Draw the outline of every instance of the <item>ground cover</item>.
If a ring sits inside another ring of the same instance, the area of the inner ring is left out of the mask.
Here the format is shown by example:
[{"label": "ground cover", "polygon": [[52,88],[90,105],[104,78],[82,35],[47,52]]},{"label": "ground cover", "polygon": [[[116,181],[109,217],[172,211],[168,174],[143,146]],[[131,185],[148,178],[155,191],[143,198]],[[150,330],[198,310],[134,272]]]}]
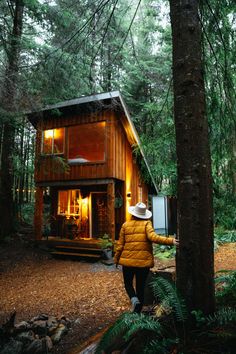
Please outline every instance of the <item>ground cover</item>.
[{"label": "ground cover", "polygon": [[[17,322],[29,319],[41,313],[45,313],[59,317],[64,315],[72,321],[71,329],[58,345],[53,348],[53,353],[66,354],[95,334],[113,323],[119,315],[129,309],[129,302],[123,288],[121,270],[111,266],[107,266],[99,262],[93,263],[54,259],[46,252],[34,247],[29,243],[14,242],[1,247],[0,254],[0,291],[1,295],[0,310],[0,326],[8,318],[13,309],[17,313],[16,318]],[[215,270],[236,270],[236,243],[220,245],[215,254]],[[155,269],[168,267],[174,265],[174,259],[166,260],[156,260]]]}]

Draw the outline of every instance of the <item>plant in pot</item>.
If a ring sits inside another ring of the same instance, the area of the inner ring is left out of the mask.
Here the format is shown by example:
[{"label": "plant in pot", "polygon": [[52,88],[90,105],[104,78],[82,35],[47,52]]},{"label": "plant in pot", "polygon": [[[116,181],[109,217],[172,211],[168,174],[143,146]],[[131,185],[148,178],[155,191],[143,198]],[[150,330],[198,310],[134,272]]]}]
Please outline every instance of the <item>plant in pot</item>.
[{"label": "plant in pot", "polygon": [[99,245],[101,248],[103,252],[103,257],[105,262],[103,263],[110,264],[114,264],[112,255],[114,242],[113,241],[109,236],[109,235],[105,233],[103,236],[98,239],[99,243]]}]

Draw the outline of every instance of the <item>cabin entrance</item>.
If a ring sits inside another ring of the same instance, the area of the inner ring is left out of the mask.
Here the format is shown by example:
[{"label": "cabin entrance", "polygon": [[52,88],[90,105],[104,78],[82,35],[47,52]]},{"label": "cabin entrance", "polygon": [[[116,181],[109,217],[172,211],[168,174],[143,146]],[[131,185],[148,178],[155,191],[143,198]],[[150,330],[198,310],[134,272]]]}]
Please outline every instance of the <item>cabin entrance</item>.
[{"label": "cabin entrance", "polygon": [[98,238],[107,233],[107,193],[103,191],[93,191],[81,188],[82,189],[72,189],[58,190],[56,194],[57,194],[55,209],[55,220],[52,232],[53,235],[73,240]]},{"label": "cabin entrance", "polygon": [[91,193],[91,207],[92,205],[91,212],[91,216],[92,222],[91,233],[94,238],[98,238],[103,236],[107,231],[107,194],[104,192],[95,192]]}]

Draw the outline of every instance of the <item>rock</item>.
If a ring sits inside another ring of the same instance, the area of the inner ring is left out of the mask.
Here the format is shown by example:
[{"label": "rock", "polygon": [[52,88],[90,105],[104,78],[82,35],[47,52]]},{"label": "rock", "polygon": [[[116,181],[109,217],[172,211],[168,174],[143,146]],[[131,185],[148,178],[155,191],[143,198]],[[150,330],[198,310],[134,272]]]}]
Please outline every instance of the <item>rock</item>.
[{"label": "rock", "polygon": [[54,334],[59,325],[58,321],[55,316],[49,316],[48,320],[47,321],[48,333],[50,336]]},{"label": "rock", "polygon": [[41,314],[35,317],[30,320],[31,322],[40,321],[40,320],[44,321],[48,320],[48,315],[44,314]]},{"label": "rock", "polygon": [[46,321],[48,328],[53,327],[55,327],[56,324],[56,326],[58,325],[58,321],[57,321],[56,317],[52,316],[49,316],[47,321]]},{"label": "rock", "polygon": [[28,322],[24,321],[21,322],[15,325],[15,328],[17,332],[25,331],[29,329],[30,328],[30,324]]},{"label": "rock", "polygon": [[56,331],[59,325],[60,324],[55,324],[55,325],[50,327],[49,329],[48,327],[48,335],[53,336],[51,335],[55,334]]},{"label": "rock", "polygon": [[52,336],[51,338],[53,343],[57,343],[61,340],[62,336],[68,332],[68,330],[66,326],[62,324],[60,324],[56,330],[56,331]]},{"label": "rock", "polygon": [[22,353],[23,343],[19,341],[15,340],[12,337],[9,342],[4,345],[3,349],[1,349],[0,354],[20,354]]},{"label": "rock", "polygon": [[48,336],[46,336],[45,339],[46,343],[46,347],[47,351],[50,351],[52,349],[53,345],[53,343],[50,337]]},{"label": "rock", "polygon": [[21,333],[16,336],[16,340],[20,341],[24,344],[28,344],[35,340],[34,332],[31,329],[30,331],[26,331]]},{"label": "rock", "polygon": [[43,344],[43,340],[41,339],[35,339],[34,341],[27,346],[24,350],[24,354],[45,354],[44,346]]},{"label": "rock", "polygon": [[44,320],[38,320],[33,322],[32,327],[31,327],[34,332],[35,333],[41,335],[47,335],[48,331],[47,322]]}]

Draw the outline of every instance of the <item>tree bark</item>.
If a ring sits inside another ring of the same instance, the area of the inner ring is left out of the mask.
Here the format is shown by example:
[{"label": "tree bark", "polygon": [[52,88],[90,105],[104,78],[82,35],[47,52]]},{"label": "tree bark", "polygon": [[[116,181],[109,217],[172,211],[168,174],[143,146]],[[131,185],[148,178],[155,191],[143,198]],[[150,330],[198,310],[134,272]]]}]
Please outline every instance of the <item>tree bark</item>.
[{"label": "tree bark", "polygon": [[174,114],[175,118],[178,181],[178,234],[180,245],[176,260],[177,264],[177,286],[184,297],[190,310],[200,310],[205,314],[212,313],[215,308],[214,285],[214,258],[213,225],[212,187],[211,166],[208,133],[208,125],[206,115],[205,93],[201,49],[201,31],[198,14],[199,0],[170,0],[170,11],[172,31],[173,53]]},{"label": "tree bark", "polygon": [[10,234],[14,231],[14,213],[13,190],[14,181],[13,164],[14,143],[15,135],[15,114],[17,111],[16,107],[17,85],[19,68],[19,64],[21,45],[22,28],[23,22],[24,0],[16,0],[13,10],[13,27],[9,47],[7,51],[7,56],[8,60],[6,70],[1,100],[3,109],[8,117],[3,127],[2,149],[1,160],[0,196],[0,238],[3,238]]}]

